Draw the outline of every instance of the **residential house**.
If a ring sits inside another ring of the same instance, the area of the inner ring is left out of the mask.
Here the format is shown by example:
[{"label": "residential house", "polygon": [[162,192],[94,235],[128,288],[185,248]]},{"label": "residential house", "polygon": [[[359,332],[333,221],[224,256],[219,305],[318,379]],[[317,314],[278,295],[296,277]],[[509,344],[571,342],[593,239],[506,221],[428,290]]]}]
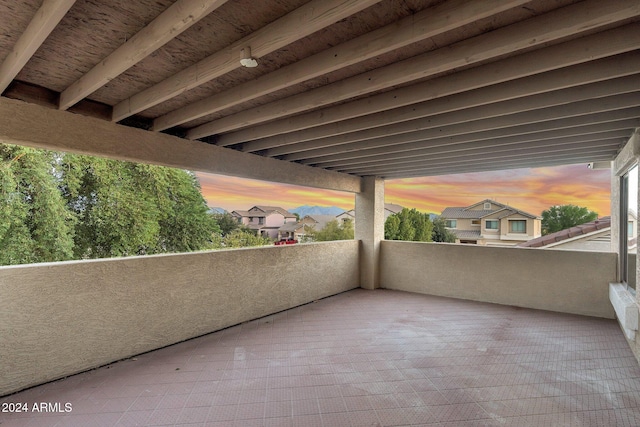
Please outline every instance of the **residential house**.
[{"label": "residential house", "polygon": [[541,218],[537,216],[489,199],[484,200],[466,207],[447,207],[440,216],[446,221],[446,227],[456,235],[456,242],[472,244],[498,246],[514,246],[522,242],[541,236]]},{"label": "residential house", "polygon": [[[385,203],[384,214],[385,222],[388,217],[401,211],[402,211],[403,207],[397,204]],[[342,214],[336,216],[336,217],[340,223],[344,222],[346,220],[351,220],[355,227],[355,219],[356,215],[355,213],[355,209],[351,209],[351,210],[343,212]]]},{"label": "residential house", "polygon": [[278,239],[294,239],[300,241],[304,240],[307,236],[306,229],[305,227],[311,227],[317,231],[321,230],[331,221],[337,220],[337,217],[333,215],[307,215],[298,222],[284,224],[278,231]]},{"label": "residential house", "polygon": [[[527,248],[562,249],[593,251],[605,251],[607,252],[611,250],[611,218],[608,216],[596,220],[535,238],[517,245],[519,247]],[[632,228],[635,223],[631,223]]]},{"label": "residential house", "polygon": [[278,230],[285,224],[297,222],[297,217],[280,207],[270,206],[255,206],[246,211],[233,211],[232,215],[237,218],[239,223],[246,226],[260,235],[274,239],[278,239]]}]

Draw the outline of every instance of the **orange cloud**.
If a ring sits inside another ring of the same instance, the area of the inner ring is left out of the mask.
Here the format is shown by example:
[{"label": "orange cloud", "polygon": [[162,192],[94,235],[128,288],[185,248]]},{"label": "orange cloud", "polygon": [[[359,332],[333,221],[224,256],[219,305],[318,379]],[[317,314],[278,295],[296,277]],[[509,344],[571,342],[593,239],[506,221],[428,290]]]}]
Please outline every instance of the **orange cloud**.
[{"label": "orange cloud", "polygon": [[354,195],[350,193],[331,190],[327,190],[284,184],[266,182],[262,181],[202,173],[196,173],[201,185],[201,191],[209,206],[214,207],[221,207],[228,211],[247,209],[255,205],[274,205],[289,209],[303,205],[336,206],[347,210],[352,208],[354,204]]},{"label": "orange cloud", "polygon": [[[589,170],[584,164],[560,167],[511,170],[395,180],[385,182],[386,201],[425,212],[439,213],[447,206],[466,206],[486,198],[490,198],[537,215],[550,206],[561,204],[571,204],[588,207],[603,216],[610,214],[610,170]],[[229,211],[243,209],[262,204],[281,206],[288,209],[302,205],[337,206],[344,209],[351,209],[354,205],[354,195],[350,193],[267,182],[201,173],[197,173],[204,196],[210,206],[221,207]]]},{"label": "orange cloud", "polygon": [[431,177],[387,181],[385,187],[387,201],[429,212],[439,213],[447,206],[465,206],[484,199],[489,198],[538,215],[548,207],[559,204],[571,204],[588,207],[603,216],[610,214],[610,170],[591,170],[582,165],[573,165],[560,167],[548,168],[525,169]]}]

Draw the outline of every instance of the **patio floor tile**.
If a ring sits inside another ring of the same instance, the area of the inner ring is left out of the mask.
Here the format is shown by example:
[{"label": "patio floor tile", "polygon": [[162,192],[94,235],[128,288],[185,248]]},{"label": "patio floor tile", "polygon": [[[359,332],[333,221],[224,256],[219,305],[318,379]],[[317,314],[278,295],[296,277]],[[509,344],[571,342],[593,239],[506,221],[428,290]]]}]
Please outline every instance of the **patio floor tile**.
[{"label": "patio floor tile", "polygon": [[367,291],[358,289],[80,374],[1,398],[0,402],[25,402],[30,406],[41,403],[72,404],[72,412],[0,413],[0,427],[69,426],[185,426],[213,427],[290,426],[346,427],[359,426],[640,426],[640,368],[625,340],[616,321],[385,290]]}]

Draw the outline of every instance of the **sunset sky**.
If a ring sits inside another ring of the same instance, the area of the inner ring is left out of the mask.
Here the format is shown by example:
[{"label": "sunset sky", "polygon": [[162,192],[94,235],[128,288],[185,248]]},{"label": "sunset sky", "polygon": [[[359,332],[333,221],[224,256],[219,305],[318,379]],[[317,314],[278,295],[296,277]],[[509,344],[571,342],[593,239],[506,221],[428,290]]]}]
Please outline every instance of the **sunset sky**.
[{"label": "sunset sky", "polygon": [[[512,170],[385,181],[385,201],[426,212],[439,214],[446,206],[466,206],[488,198],[537,215],[552,205],[567,204],[585,206],[603,216],[610,214],[610,170],[589,170],[585,164],[560,167]],[[354,194],[347,193],[201,173],[197,173],[205,197],[210,207],[221,207],[229,211],[248,209],[255,205],[274,205],[289,209],[304,205],[335,206],[348,210],[354,207]]]}]

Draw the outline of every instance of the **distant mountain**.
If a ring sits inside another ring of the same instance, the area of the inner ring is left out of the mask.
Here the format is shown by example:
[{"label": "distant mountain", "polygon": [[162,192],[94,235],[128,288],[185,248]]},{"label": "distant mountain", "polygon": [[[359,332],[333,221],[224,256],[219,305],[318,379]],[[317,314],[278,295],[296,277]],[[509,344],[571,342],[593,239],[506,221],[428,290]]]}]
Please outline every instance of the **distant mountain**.
[{"label": "distant mountain", "polygon": [[313,206],[304,205],[304,206],[297,207],[292,209],[287,210],[292,213],[296,213],[302,218],[307,215],[338,215],[346,211],[345,210],[334,206],[329,207]]}]

